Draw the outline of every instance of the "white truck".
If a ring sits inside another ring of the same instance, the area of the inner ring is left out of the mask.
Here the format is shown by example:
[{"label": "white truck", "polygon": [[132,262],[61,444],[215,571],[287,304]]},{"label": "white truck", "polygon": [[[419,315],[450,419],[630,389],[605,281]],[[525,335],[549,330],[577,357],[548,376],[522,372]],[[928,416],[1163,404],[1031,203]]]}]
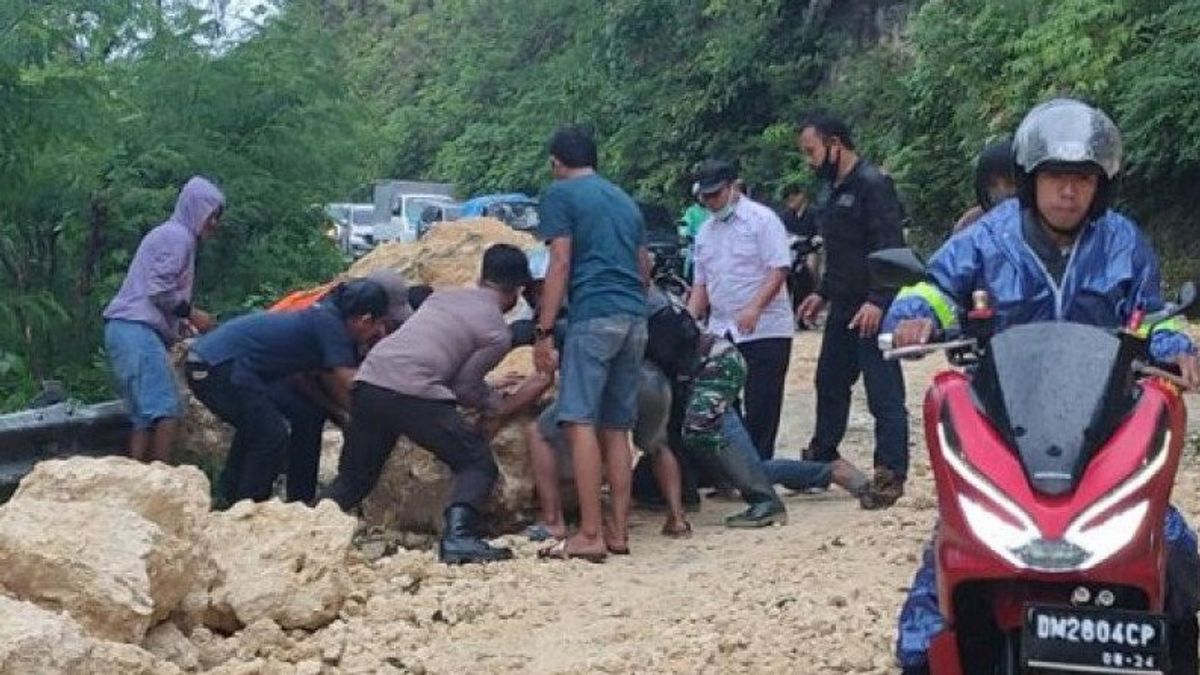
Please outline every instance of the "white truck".
[{"label": "white truck", "polygon": [[458,204],[454,197],[455,186],[451,184],[413,181],[381,180],[375,182],[374,195],[374,241],[414,241],[424,234],[433,223],[456,219]]}]

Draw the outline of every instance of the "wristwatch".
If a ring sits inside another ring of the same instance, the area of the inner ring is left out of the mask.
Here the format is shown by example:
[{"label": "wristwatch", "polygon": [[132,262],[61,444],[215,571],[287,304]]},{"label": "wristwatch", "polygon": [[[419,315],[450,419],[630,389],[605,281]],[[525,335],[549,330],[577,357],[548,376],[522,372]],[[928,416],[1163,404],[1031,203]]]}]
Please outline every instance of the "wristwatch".
[{"label": "wristwatch", "polygon": [[540,341],[553,336],[554,332],[553,328],[546,328],[539,326],[535,326],[534,331],[535,340]]}]

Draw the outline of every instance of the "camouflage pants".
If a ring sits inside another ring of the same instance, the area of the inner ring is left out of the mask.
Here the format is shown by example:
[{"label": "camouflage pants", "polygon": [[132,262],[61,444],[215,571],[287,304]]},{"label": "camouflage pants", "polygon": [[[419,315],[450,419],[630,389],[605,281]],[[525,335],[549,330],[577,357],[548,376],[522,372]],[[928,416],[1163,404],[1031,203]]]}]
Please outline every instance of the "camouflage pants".
[{"label": "camouflage pants", "polygon": [[690,394],[687,401],[682,428],[682,439],[685,446],[691,450],[707,453],[718,453],[725,444],[722,434],[722,420],[729,407],[738,399],[746,378],[746,363],[739,351],[726,343],[717,343],[713,352],[702,364],[693,380]]}]

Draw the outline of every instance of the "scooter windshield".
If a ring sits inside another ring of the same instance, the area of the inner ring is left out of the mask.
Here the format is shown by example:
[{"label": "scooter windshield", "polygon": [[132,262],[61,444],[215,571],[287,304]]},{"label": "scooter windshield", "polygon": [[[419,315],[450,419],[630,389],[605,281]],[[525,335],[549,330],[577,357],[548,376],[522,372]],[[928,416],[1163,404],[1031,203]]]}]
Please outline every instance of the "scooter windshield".
[{"label": "scooter windshield", "polygon": [[1082,471],[1094,452],[1110,436],[1129,408],[1129,377],[1118,365],[1119,340],[1110,332],[1088,325],[1059,322],[1041,322],[1013,327],[993,337],[973,381],[973,388],[985,411],[1018,454],[1033,487],[1042,494],[1059,495],[1073,490]]}]

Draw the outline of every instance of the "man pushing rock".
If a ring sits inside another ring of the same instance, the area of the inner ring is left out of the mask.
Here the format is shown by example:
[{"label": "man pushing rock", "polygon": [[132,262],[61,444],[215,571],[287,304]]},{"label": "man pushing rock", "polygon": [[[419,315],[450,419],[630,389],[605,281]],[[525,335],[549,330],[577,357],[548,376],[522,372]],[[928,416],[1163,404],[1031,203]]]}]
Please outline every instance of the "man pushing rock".
[{"label": "man pushing rock", "polygon": [[485,383],[484,376],[497,366],[511,348],[511,335],[502,315],[513,308],[523,287],[530,281],[528,261],[521,249],[499,243],[485,251],[478,288],[437,290],[400,329],[380,341],[365,358],[355,378],[349,427],[337,477],[327,495],[347,511],[358,505],[376,485],[386,460],[401,435],[406,436],[448,465],[455,475],[445,511],[445,524],[439,548],[439,559],[448,564],[505,560],[512,557],[511,550],[491,546],[481,539],[480,516],[498,476],[498,467],[483,434],[468,424],[456,408],[461,405],[481,410],[486,418],[506,418],[538,398],[551,381],[549,375],[533,374],[511,395],[505,396]]}]

